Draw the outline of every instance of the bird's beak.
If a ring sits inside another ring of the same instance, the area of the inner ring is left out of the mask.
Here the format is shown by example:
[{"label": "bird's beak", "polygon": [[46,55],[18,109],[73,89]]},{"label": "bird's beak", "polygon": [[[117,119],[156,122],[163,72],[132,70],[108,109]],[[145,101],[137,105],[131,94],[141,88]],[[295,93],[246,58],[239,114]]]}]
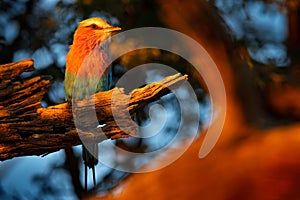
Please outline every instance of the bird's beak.
[{"label": "bird's beak", "polygon": [[106,28],[105,27],[104,32],[107,33],[121,30],[121,28],[119,27],[112,27],[114,26]]}]

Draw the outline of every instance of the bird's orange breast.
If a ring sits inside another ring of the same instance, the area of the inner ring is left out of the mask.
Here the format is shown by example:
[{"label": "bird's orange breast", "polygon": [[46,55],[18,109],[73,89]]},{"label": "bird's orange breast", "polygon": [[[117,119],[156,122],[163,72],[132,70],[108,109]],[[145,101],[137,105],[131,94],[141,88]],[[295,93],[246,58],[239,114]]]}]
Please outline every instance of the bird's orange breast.
[{"label": "bird's orange breast", "polygon": [[86,29],[81,28],[77,29],[74,35],[74,39],[73,43],[70,47],[70,50],[66,57],[66,68],[67,72],[73,73],[77,74],[78,70],[82,64],[83,62],[90,54],[99,44],[100,43],[99,38],[99,36],[91,29]]}]

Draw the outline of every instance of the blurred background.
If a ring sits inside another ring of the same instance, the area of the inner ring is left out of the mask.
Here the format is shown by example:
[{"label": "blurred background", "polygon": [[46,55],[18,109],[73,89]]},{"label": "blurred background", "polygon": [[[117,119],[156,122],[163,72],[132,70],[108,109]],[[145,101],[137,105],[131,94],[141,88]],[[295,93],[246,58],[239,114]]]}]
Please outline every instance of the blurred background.
[{"label": "blurred background", "polygon": [[[180,95],[187,102],[184,109],[200,108],[199,138],[180,160],[164,170],[142,176],[132,175],[112,169],[101,164],[97,165],[97,185],[94,189],[90,181],[88,191],[83,190],[83,166],[80,147],[67,148],[43,157],[22,157],[0,162],[0,199],[66,199],[99,198],[108,195],[113,188],[117,187],[121,197],[133,199],[135,193],[143,189],[144,197],[156,195],[157,199],[169,199],[175,196],[179,199],[195,198],[214,199],[271,199],[293,199],[300,198],[298,188],[300,184],[299,161],[299,131],[298,122],[300,118],[299,62],[300,58],[300,0],[205,0],[169,1],[105,0],[101,1],[89,0],[1,0],[0,5],[0,64],[7,63],[24,59],[29,57],[35,60],[35,71],[21,74],[23,78],[41,75],[49,75],[53,77],[50,88],[42,101],[44,107],[65,102],[63,85],[66,55],[78,22],[89,17],[101,17],[111,24],[119,26],[124,30],[149,26],[171,28],[188,35],[200,43],[210,54],[220,70],[227,92],[228,110],[224,129],[215,151],[205,159],[200,160],[197,155],[202,140],[201,133],[205,133],[210,115],[211,108],[206,88],[199,73],[186,60],[169,52],[153,49],[138,50],[124,55],[113,63],[113,73],[114,83],[128,70],[139,65],[151,62],[162,63],[172,67],[183,74],[188,74],[190,82],[197,96],[198,104],[189,104],[189,95]],[[164,106],[167,112],[166,124],[157,135],[146,139],[120,139],[113,142],[123,148],[135,152],[149,152],[167,145],[176,133],[180,122],[178,104],[174,95],[168,95],[156,103]],[[157,71],[148,71],[143,78],[147,84],[160,79],[164,76]],[[149,123],[149,107],[146,107],[139,121],[142,126]],[[145,158],[132,163],[136,168],[150,162],[152,158]],[[109,152],[101,154],[117,161],[117,154]],[[161,120],[160,113],[165,111],[156,110],[156,120]],[[188,127],[181,140],[190,136]],[[178,93],[184,93],[185,88],[180,88]],[[119,184],[124,184],[125,189],[120,189]],[[187,123],[189,116],[185,116]],[[171,192],[168,188],[175,188]]]}]

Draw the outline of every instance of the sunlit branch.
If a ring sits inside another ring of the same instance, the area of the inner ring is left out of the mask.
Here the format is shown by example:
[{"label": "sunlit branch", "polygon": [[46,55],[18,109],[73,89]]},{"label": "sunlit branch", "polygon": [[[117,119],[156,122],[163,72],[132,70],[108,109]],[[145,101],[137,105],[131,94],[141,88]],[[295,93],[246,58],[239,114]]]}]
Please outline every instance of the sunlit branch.
[{"label": "sunlit branch", "polygon": [[[161,81],[146,85],[145,87],[136,89],[129,94],[125,94],[122,88],[115,88],[106,92],[100,92],[89,98],[76,103],[76,108],[67,103],[60,104],[46,108],[42,108],[40,102],[50,85],[50,81],[48,77],[39,76],[26,80],[19,78],[20,74],[25,71],[29,71],[33,70],[33,61],[29,59],[20,62],[8,64],[0,66],[0,160],[4,160],[19,156],[32,155],[42,155],[57,151],[63,148],[81,144],[82,139],[87,142],[92,141],[101,141],[108,138],[112,139],[128,137],[132,135],[136,134],[136,125],[131,119],[135,112],[146,105],[159,99],[179,87],[183,82],[187,80],[187,76],[182,76],[179,74],[167,77]],[[106,125],[102,129],[102,134],[97,134],[86,131],[80,130],[80,138],[74,122],[74,114],[81,124],[88,125],[90,122],[86,116],[90,108],[95,108],[96,114],[99,121],[104,121]],[[114,119],[117,118],[126,128],[126,130],[120,128]],[[113,99],[117,99],[116,103],[112,103],[111,99],[113,94]]]}]

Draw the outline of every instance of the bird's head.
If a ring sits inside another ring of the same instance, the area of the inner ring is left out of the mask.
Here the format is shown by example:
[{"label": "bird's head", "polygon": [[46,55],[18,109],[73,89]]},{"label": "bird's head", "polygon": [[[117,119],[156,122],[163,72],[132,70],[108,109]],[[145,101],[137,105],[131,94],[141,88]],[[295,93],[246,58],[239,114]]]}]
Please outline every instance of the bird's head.
[{"label": "bird's head", "polygon": [[92,49],[110,36],[112,32],[116,31],[121,30],[121,28],[112,26],[109,24],[104,20],[100,18],[90,18],[85,20],[84,20],[79,23],[78,27],[75,32],[73,41],[73,45],[76,45],[77,43],[82,44],[89,45]]}]

